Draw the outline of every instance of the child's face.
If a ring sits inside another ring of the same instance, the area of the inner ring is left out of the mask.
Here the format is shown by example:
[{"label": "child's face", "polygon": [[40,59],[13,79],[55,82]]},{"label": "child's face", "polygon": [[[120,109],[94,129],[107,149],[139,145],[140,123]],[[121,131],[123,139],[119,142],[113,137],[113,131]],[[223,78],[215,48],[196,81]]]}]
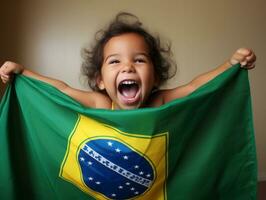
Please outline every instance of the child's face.
[{"label": "child's face", "polygon": [[98,79],[98,87],[101,89],[105,89],[109,96],[112,100],[114,104],[116,109],[135,109],[140,107],[144,105],[152,90],[155,85],[154,67],[150,58],[149,54],[149,50],[147,45],[143,37],[137,34],[133,33],[122,34],[122,35],[111,38],[106,44],[104,48],[103,64],[101,70],[101,75]]}]

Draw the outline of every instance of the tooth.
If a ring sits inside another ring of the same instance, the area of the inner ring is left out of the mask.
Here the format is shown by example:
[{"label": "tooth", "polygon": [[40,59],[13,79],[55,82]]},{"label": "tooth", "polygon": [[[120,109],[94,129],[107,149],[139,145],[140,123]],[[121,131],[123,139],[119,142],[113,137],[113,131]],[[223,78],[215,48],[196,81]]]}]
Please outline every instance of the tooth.
[{"label": "tooth", "polygon": [[123,81],[122,84],[133,84],[137,82],[135,81],[130,80],[126,81]]}]

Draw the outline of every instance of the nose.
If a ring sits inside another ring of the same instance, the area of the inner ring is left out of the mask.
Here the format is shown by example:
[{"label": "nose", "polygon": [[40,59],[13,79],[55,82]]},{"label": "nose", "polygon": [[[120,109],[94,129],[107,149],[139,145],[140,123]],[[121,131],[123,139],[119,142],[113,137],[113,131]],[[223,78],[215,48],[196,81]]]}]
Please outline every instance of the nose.
[{"label": "nose", "polygon": [[135,68],[132,63],[126,63],[123,65],[122,72],[125,73],[134,73],[135,72]]}]

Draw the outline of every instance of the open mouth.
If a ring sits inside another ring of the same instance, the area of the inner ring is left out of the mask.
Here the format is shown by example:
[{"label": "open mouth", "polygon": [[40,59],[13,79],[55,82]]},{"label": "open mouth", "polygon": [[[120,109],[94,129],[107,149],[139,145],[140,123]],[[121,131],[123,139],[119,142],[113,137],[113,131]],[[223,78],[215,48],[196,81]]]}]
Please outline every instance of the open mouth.
[{"label": "open mouth", "polygon": [[120,82],[118,86],[118,90],[121,96],[124,103],[129,104],[135,103],[137,102],[139,98],[140,88],[139,83],[134,80],[124,80]]}]

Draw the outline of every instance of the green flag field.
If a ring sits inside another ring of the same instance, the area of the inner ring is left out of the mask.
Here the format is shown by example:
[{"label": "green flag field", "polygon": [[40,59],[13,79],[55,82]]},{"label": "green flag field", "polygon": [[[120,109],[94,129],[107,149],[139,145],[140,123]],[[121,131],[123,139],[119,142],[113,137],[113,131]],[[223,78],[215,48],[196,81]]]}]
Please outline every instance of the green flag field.
[{"label": "green flag field", "polygon": [[86,200],[97,199],[101,200],[112,199],[122,200],[126,199],[147,200],[256,200],[257,170],[257,165],[249,84],[247,71],[236,65],[218,76],[187,96],[173,101],[157,108],[145,108],[133,110],[108,110],[87,108],[48,84],[22,75],[17,75],[12,83],[8,87],[0,105],[0,200],[26,199],[31,200]]}]

